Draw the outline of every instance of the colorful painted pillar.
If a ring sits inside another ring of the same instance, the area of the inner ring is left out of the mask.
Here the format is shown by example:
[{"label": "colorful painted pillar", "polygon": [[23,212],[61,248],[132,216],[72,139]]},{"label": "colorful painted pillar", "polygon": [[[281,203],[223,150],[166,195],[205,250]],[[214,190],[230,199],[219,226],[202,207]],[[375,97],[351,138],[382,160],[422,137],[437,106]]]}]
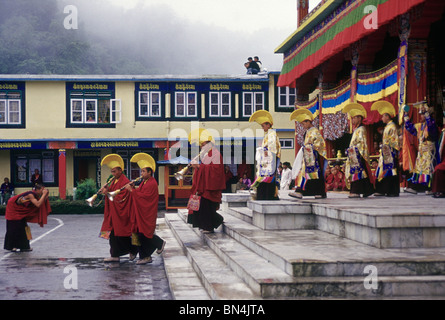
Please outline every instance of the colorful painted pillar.
[{"label": "colorful painted pillar", "polygon": [[322,68],[320,68],[318,75],[318,83],[319,93],[318,97],[319,101],[319,130],[322,136],[323,136],[323,91],[324,87],[323,85],[324,73]]},{"label": "colorful painted pillar", "polygon": [[[422,101],[427,100],[428,93],[427,92],[427,40],[417,39],[409,39],[408,44],[409,49],[408,60],[409,64],[406,83],[406,104],[413,105]],[[413,121],[417,123],[420,121],[419,116],[419,110],[415,110],[412,116]]]},{"label": "colorful painted pillar", "polygon": [[403,124],[403,107],[407,104],[406,97],[407,79],[408,57],[408,41],[411,31],[409,13],[402,15],[400,19],[400,29],[399,33],[400,43],[398,55],[398,71],[399,93],[398,105],[399,111],[399,124]]},{"label": "colorful painted pillar", "polygon": [[[309,98],[309,94],[299,94],[298,91],[298,87],[296,87],[296,96],[295,109],[299,109],[299,105],[298,107],[299,102],[308,102]],[[295,156],[297,155],[301,147],[301,146],[298,141],[299,141],[299,138],[297,132],[297,122],[295,122]]]},{"label": "colorful painted pillar", "polygon": [[360,54],[359,53],[359,47],[357,46],[353,46],[351,50],[351,62],[352,66],[351,73],[351,92],[350,101],[353,103],[357,102],[356,101],[357,87],[357,73]]}]

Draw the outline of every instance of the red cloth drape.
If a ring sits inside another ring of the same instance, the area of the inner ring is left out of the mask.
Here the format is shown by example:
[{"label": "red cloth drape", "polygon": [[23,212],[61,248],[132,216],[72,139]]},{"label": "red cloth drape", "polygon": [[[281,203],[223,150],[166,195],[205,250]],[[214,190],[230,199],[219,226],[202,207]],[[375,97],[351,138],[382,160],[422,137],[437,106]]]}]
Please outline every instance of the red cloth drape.
[{"label": "red cloth drape", "polygon": [[155,179],[151,177],[140,184],[138,188],[133,190],[130,195],[131,203],[131,212],[132,232],[138,232],[144,234],[144,236],[151,239],[153,236],[155,231],[158,209],[159,194],[158,189],[158,185]]},{"label": "red cloth drape", "polygon": [[42,228],[47,222],[47,216],[51,213],[51,209],[50,204],[47,197],[39,208],[30,202],[23,204],[16,204],[17,199],[30,193],[33,193],[37,200],[38,197],[36,193],[30,192],[26,192],[10,198],[7,204],[5,216],[6,220],[19,220],[26,219],[27,222],[34,223],[38,223]]},{"label": "red cloth drape", "polygon": [[[101,232],[109,232],[114,230],[114,235],[123,237],[127,236],[131,236],[131,230],[130,211],[129,198],[128,200],[129,192],[126,190],[122,190],[114,199],[114,201],[110,201],[106,196],[105,199],[104,218],[102,226]],[[108,189],[109,192],[115,191],[120,189],[130,182],[128,178],[124,175],[121,175],[121,177],[113,182]]]},{"label": "red cloth drape", "polygon": [[192,194],[198,192],[199,195],[211,201],[219,203],[221,202],[222,192],[226,188],[224,176],[225,178],[223,159],[219,151],[214,147],[203,159],[198,169],[196,169],[193,177]]},{"label": "red cloth drape", "polygon": [[[355,42],[372,34],[375,30],[365,28],[364,20],[368,17],[360,10],[354,10],[355,14],[360,14],[363,18],[355,24],[343,30],[337,32],[338,27],[338,23],[334,23],[331,27],[325,29],[324,33],[332,30],[336,33],[334,37],[325,43],[317,50],[295,66],[287,73],[282,72],[276,85],[280,87],[292,86],[294,82],[308,72],[314,69],[332,57],[345,49]],[[377,6],[379,27],[388,23],[398,16],[407,12],[414,7],[426,1],[427,0],[389,0]],[[316,32],[311,38],[290,54],[290,56],[284,59],[284,64],[292,64],[292,60],[294,56],[299,54],[306,47],[313,46],[313,42],[322,36]],[[356,4],[353,0],[351,6],[357,6],[361,3]],[[341,19],[349,19],[348,14]]]}]

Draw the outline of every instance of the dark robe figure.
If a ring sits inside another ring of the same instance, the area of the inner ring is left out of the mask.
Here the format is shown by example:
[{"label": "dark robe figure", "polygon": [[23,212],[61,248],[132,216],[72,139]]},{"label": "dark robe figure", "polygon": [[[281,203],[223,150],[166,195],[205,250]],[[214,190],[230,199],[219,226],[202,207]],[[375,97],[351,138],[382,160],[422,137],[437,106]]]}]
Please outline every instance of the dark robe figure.
[{"label": "dark robe figure", "polygon": [[[128,253],[133,254],[137,254],[137,247],[133,246],[131,242],[132,226],[130,218],[130,202],[128,198],[129,192],[125,189],[115,196],[113,202],[106,197],[105,198],[104,219],[101,229],[100,238],[109,239],[110,249],[110,254],[112,258],[117,258]],[[123,173],[119,178],[114,180],[108,187],[108,192],[118,191],[130,182],[128,178]]]},{"label": "dark robe figure", "polygon": [[201,196],[200,207],[198,211],[189,212],[188,221],[190,223],[195,227],[202,229],[206,233],[213,232],[215,228],[219,227],[223,221],[223,217],[217,213],[221,202],[222,192],[226,187],[224,177],[225,176],[224,171],[223,159],[219,151],[212,146],[212,148],[204,157],[201,164],[195,169],[193,174],[192,193]]},{"label": "dark robe figure", "polygon": [[40,174],[38,169],[35,169],[35,173],[32,175],[31,179],[31,183],[33,187],[38,184],[39,185],[43,185],[43,179],[41,174]]},{"label": "dark robe figure", "polygon": [[42,196],[42,187],[36,185],[36,190],[23,193],[10,198],[6,207],[6,212],[5,217],[7,221],[6,228],[6,232],[4,245],[4,249],[16,251],[16,250],[25,251],[31,250],[29,241],[32,237],[27,223],[36,223],[43,227],[47,222],[47,216],[50,214],[51,210],[46,191]]},{"label": "dark robe figure", "polygon": [[147,179],[142,181],[138,188],[134,189],[131,193],[131,210],[132,232],[136,234],[139,241],[138,251],[140,259],[149,259],[154,251],[157,249],[160,254],[165,241],[155,234],[156,225],[158,210],[158,199],[159,201],[158,185],[155,179],[151,176]]},{"label": "dark robe figure", "polygon": [[445,198],[445,129],[443,129],[438,150],[441,162],[435,167],[433,175],[432,184],[432,190],[434,198]]}]

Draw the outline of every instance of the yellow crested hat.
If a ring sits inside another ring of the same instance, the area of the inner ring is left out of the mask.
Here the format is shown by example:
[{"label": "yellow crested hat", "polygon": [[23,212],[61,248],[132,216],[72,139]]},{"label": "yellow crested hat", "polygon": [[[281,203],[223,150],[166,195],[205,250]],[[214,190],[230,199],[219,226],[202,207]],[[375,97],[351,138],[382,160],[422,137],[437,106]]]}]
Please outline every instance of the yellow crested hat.
[{"label": "yellow crested hat", "polygon": [[200,129],[196,129],[190,132],[188,139],[190,143],[190,144],[199,143],[200,146],[205,142],[209,141],[215,144],[215,142],[209,131],[207,129],[199,128]]},{"label": "yellow crested hat", "polygon": [[358,116],[362,116],[364,118],[368,117],[367,116],[367,112],[364,107],[360,104],[356,103],[350,103],[344,107],[342,111],[343,113],[347,113],[352,117]]},{"label": "yellow crested hat", "polygon": [[377,101],[379,102],[375,102],[371,107],[372,112],[373,111],[377,111],[382,115],[386,113],[390,115],[391,117],[395,117],[396,115],[396,111],[394,107],[390,102],[386,101]]},{"label": "yellow crested hat", "polygon": [[120,167],[123,171],[124,169],[124,162],[120,155],[116,154],[111,154],[104,157],[101,162],[101,165],[106,165],[111,169],[118,167]]},{"label": "yellow crested hat", "polygon": [[297,121],[300,123],[307,120],[312,121],[313,121],[314,117],[312,113],[307,109],[300,109],[293,111],[291,115],[290,116],[290,120],[293,121]]},{"label": "yellow crested hat", "polygon": [[139,168],[150,168],[153,170],[153,174],[155,172],[156,168],[156,163],[153,157],[145,153],[137,153],[131,158],[130,162],[138,164]]},{"label": "yellow crested hat", "polygon": [[268,111],[264,110],[259,110],[257,111],[250,116],[249,122],[254,122],[254,121],[261,125],[267,122],[273,125],[273,120],[272,116]]}]

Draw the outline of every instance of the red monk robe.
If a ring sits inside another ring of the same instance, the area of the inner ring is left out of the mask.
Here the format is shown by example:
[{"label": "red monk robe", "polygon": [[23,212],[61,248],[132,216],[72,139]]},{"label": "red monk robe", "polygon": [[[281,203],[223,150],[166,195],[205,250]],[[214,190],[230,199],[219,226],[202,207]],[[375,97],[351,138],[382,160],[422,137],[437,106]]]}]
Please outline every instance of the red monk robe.
[{"label": "red monk robe", "polygon": [[142,233],[145,237],[150,239],[153,238],[156,226],[158,207],[159,194],[158,191],[158,185],[156,181],[152,176],[149,179],[145,180],[135,189],[131,193],[131,209],[132,231],[135,233]]},{"label": "red monk robe", "polygon": [[33,203],[29,202],[22,204],[17,204],[17,199],[18,199],[32,193],[37,200],[39,197],[37,193],[30,191],[24,193],[17,195],[9,199],[6,208],[6,212],[5,216],[6,220],[16,221],[26,219],[26,222],[39,224],[42,228],[47,222],[47,218],[51,211],[51,208],[49,202],[47,197],[42,205],[38,209]]},{"label": "red monk robe", "polygon": [[[110,201],[107,196],[105,199],[104,218],[101,230],[101,237],[108,239],[110,233],[114,229],[114,235],[120,237],[127,237],[131,236],[130,204],[128,196],[129,196],[129,192],[125,189],[118,194],[118,195],[114,197],[114,201]],[[108,192],[112,192],[120,189],[130,182],[126,176],[122,174],[119,179],[115,180],[108,188]]]},{"label": "red monk robe", "polygon": [[445,129],[443,129],[441,137],[439,140],[439,146],[438,151],[441,162],[436,166],[434,171],[432,185],[433,198],[445,198]]},{"label": "red monk robe", "polygon": [[224,176],[225,177],[223,161],[221,154],[216,148],[212,148],[208,154],[202,159],[202,163],[195,170],[193,175],[192,194],[198,193],[201,198],[199,211],[193,212],[189,211],[188,222],[192,224],[194,227],[198,227],[206,232],[211,232],[222,223],[223,218],[217,213],[222,196],[222,191],[226,188]]},{"label": "red monk robe", "polygon": [[222,196],[222,191],[226,189],[225,180],[225,176],[223,159],[220,153],[216,148],[212,148],[208,154],[202,159],[202,162],[194,175],[193,185],[192,189],[196,190],[200,196],[213,202],[220,203]]}]

